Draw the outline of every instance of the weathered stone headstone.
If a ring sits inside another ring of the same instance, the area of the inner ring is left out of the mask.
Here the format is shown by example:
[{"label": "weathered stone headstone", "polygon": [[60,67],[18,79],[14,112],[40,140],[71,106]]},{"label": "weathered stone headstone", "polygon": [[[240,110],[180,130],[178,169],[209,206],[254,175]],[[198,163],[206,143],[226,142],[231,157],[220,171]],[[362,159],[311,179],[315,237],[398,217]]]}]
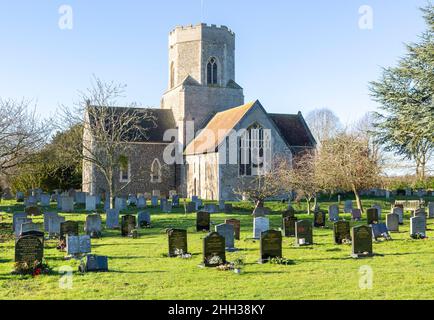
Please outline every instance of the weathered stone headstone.
[{"label": "weathered stone headstone", "polygon": [[399,218],[399,224],[402,225],[404,224],[404,212],[402,207],[394,207],[392,212],[395,214],[397,214]]},{"label": "weathered stone headstone", "polygon": [[142,209],[146,208],[147,203],[145,202],[147,202],[145,197],[143,196],[142,196],[138,198],[137,203],[137,207],[138,209]]},{"label": "weathered stone headstone", "polygon": [[224,212],[225,210],[225,206],[226,204],[224,200],[219,200],[219,205],[218,203],[219,209],[220,212]]},{"label": "weathered stone headstone", "polygon": [[16,201],[19,203],[23,203],[25,198],[25,196],[23,192],[18,191],[16,194]]},{"label": "weathered stone headstone", "polygon": [[17,217],[15,221],[15,237],[18,238],[21,234],[21,230],[22,224],[29,223],[33,222],[32,221],[32,219],[25,217]]},{"label": "weathered stone headstone", "polygon": [[344,213],[352,213],[353,205],[353,204],[352,200],[347,200],[346,202],[345,200],[344,209]]},{"label": "weathered stone headstone", "polygon": [[74,202],[72,197],[66,196],[61,196],[60,199],[60,208],[61,212],[70,213],[74,211]]},{"label": "weathered stone headstone", "polygon": [[352,209],[352,220],[356,221],[360,221],[362,217],[362,213],[360,209]]},{"label": "weathered stone headstone", "polygon": [[187,254],[188,252],[187,231],[188,230],[174,229],[170,229],[167,231],[168,237],[169,257],[175,257],[181,254]]},{"label": "weathered stone headstone", "polygon": [[186,211],[187,213],[191,213],[196,212],[196,204],[194,202],[190,202],[188,203],[187,203],[186,207]]},{"label": "weathered stone headstone", "polygon": [[83,192],[76,192],[74,198],[75,203],[81,205],[86,204],[86,199],[87,193]]},{"label": "weathered stone headstone", "polygon": [[44,222],[44,230],[45,232],[49,232],[49,219],[52,217],[56,217],[59,215],[55,212],[45,212],[44,214],[43,212]]},{"label": "weathered stone headstone", "polygon": [[23,236],[18,239],[15,245],[15,262],[19,264],[27,264],[27,266],[32,267],[42,262],[44,255],[44,248],[43,244],[38,237],[34,236]]},{"label": "weathered stone headstone", "polygon": [[36,197],[32,195],[29,196],[29,197],[25,199],[25,203],[24,201],[26,207],[32,207],[37,206],[37,202],[38,202]]},{"label": "weathered stone headstone", "polygon": [[352,257],[355,258],[368,257],[373,255],[372,236],[372,228],[369,226],[365,226],[357,226],[352,229]]},{"label": "weathered stone headstone", "polygon": [[313,245],[313,230],[311,222],[306,220],[296,221],[295,232],[296,230],[295,238],[296,236],[295,243],[296,246]]},{"label": "weathered stone headstone", "polygon": [[314,214],[314,227],[318,228],[325,227],[326,225],[326,213],[323,211],[315,211]]},{"label": "weathered stone headstone", "polygon": [[108,209],[110,210],[106,210],[106,228],[111,230],[120,228],[119,227],[119,211],[116,209]]},{"label": "weathered stone headstone", "polygon": [[372,235],[375,240],[378,241],[379,238],[383,238],[387,240],[391,240],[391,239],[388,228],[387,228],[386,224],[382,223],[376,223],[378,224],[373,224],[371,225],[372,229]]},{"label": "weathered stone headstone", "polygon": [[40,206],[41,205],[43,207],[49,207],[50,205],[51,198],[50,195],[46,194],[41,194]]},{"label": "weathered stone headstone", "polygon": [[138,201],[136,196],[134,195],[129,195],[127,202],[127,205],[130,206],[137,206],[137,201]]},{"label": "weathered stone headstone", "polygon": [[369,225],[373,224],[377,222],[379,222],[378,212],[377,208],[370,208],[368,209],[367,210],[367,224]]},{"label": "weathered stone headstone", "polygon": [[393,213],[386,215],[386,225],[389,231],[392,232],[399,232],[399,216],[400,215]]},{"label": "weathered stone headstone", "polygon": [[372,208],[376,208],[377,209],[378,217],[379,220],[377,221],[381,221],[382,217],[382,207],[380,205],[376,204],[372,206],[374,207]]},{"label": "weathered stone headstone", "polygon": [[426,212],[424,208],[420,208],[415,210],[414,210],[412,215],[415,216],[420,216],[425,218],[427,217]]},{"label": "weathered stone headstone", "polygon": [[285,217],[281,220],[283,221],[282,233],[284,237],[295,237],[295,226],[298,219],[294,217]]},{"label": "weathered stone headstone", "polygon": [[132,231],[136,228],[136,217],[132,215],[124,215],[126,216],[122,216],[121,229],[121,234],[123,237],[127,237],[131,235]]},{"label": "weathered stone headstone", "polygon": [[41,223],[35,223],[32,221],[30,222],[25,222],[21,224],[21,228],[20,235],[22,235],[26,233],[34,231],[43,233],[43,224]]},{"label": "weathered stone headstone", "polygon": [[425,218],[420,216],[415,216],[417,217],[412,217],[410,220],[410,236],[413,238],[425,238],[426,236],[426,220]]},{"label": "weathered stone headstone", "polygon": [[231,214],[233,211],[233,205],[229,203],[226,203],[224,207],[224,213],[229,214]]},{"label": "weathered stone headstone", "polygon": [[165,198],[161,198],[160,201],[160,208],[163,212],[164,209],[163,209],[166,204],[167,204],[168,200]]},{"label": "weathered stone headstone", "polygon": [[204,210],[205,211],[209,212],[210,213],[217,213],[218,211],[218,207],[214,204],[206,204]]},{"label": "weathered stone headstone", "polygon": [[334,222],[339,220],[339,206],[337,205],[332,205],[330,206],[329,207],[329,220]]},{"label": "weathered stone headstone", "polygon": [[65,217],[55,215],[48,217],[48,228],[47,232],[48,232],[50,238],[60,236],[60,230],[61,223],[65,222]]},{"label": "weathered stone headstone", "polygon": [[173,195],[172,198],[172,206],[176,208],[180,206],[180,199],[178,195]]},{"label": "weathered stone headstone", "polygon": [[197,212],[196,223],[196,228],[197,232],[204,231],[210,231],[210,214],[209,212],[199,211],[201,212]]},{"label": "weathered stone headstone", "polygon": [[261,263],[266,262],[273,258],[282,258],[282,236],[281,232],[273,230],[269,230],[261,233],[260,243],[260,247]]},{"label": "weathered stone headstone", "polygon": [[116,197],[115,200],[115,209],[116,209],[120,212],[127,209],[127,203],[125,198],[120,197]]},{"label": "weathered stone headstone", "polygon": [[283,212],[282,217],[282,218],[291,217],[295,217],[295,213],[296,213],[295,209],[290,205],[289,205],[287,210]]},{"label": "weathered stone headstone", "polygon": [[221,224],[216,226],[215,227],[215,231],[225,238],[225,242],[226,250],[231,251],[235,249],[234,232],[234,226],[229,224]]},{"label": "weathered stone headstone", "polygon": [[158,197],[156,196],[152,196],[151,201],[151,206],[156,207],[158,206]]},{"label": "weathered stone headstone", "polygon": [[265,217],[256,217],[255,219],[254,217],[253,232],[253,238],[259,240],[262,233],[269,230],[269,219]]},{"label": "weathered stone headstone", "polygon": [[19,218],[28,218],[27,213],[23,212],[15,212],[13,215],[13,221],[12,225],[13,231],[14,232],[16,231],[16,227],[17,221]]},{"label": "weathered stone headstone", "polygon": [[240,240],[240,224],[241,224],[240,220],[234,219],[228,219],[224,221],[226,224],[230,224],[234,226],[234,236],[236,240]]},{"label": "weathered stone headstone", "polygon": [[206,236],[203,240],[203,263],[205,267],[216,267],[226,263],[225,239],[225,238],[216,232],[212,232]]},{"label": "weathered stone headstone", "polygon": [[84,228],[85,233],[93,238],[100,238],[102,234],[102,220],[100,215],[98,214],[91,214],[86,217],[86,220]]},{"label": "weathered stone headstone", "polygon": [[351,236],[350,223],[347,221],[340,220],[342,221],[335,222],[333,225],[333,232],[335,244],[339,244],[338,245],[342,244],[346,241],[350,241],[351,240]]},{"label": "weathered stone headstone", "polygon": [[72,236],[78,236],[79,234],[79,227],[78,222],[74,221],[66,221],[60,224],[60,240],[65,240],[67,235]]},{"label": "weathered stone headstone", "polygon": [[137,224],[137,228],[147,228],[151,227],[151,216],[149,211],[145,211],[147,212],[140,212],[138,213]]},{"label": "weathered stone headstone", "polygon": [[86,235],[82,236],[67,236],[66,239],[66,251],[68,256],[75,256],[90,253],[91,251],[91,239],[89,235]]},{"label": "weathered stone headstone", "polygon": [[172,203],[168,201],[165,201],[162,206],[162,212],[165,213],[171,213],[172,211]]},{"label": "weathered stone headstone", "polygon": [[96,197],[91,195],[86,195],[86,199],[85,208],[86,211],[95,211],[96,209]]},{"label": "weathered stone headstone", "polygon": [[430,219],[434,218],[434,202],[429,202],[428,205],[428,216]]},{"label": "weathered stone headstone", "polygon": [[195,209],[196,211],[200,210],[203,206],[203,201],[200,199],[199,199],[194,202],[195,204]]}]

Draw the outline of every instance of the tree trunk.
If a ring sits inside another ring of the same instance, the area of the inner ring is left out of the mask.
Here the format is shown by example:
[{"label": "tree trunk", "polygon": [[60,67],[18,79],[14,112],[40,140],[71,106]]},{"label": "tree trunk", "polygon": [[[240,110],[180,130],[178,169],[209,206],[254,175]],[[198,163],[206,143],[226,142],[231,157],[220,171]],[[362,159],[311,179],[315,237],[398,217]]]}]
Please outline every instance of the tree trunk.
[{"label": "tree trunk", "polygon": [[310,202],[311,202],[310,198],[306,198],[307,207],[307,211],[308,215],[311,215],[311,211]]},{"label": "tree trunk", "polygon": [[363,213],[363,207],[362,202],[358,191],[353,185],[353,191],[355,196],[358,209],[360,209]]}]

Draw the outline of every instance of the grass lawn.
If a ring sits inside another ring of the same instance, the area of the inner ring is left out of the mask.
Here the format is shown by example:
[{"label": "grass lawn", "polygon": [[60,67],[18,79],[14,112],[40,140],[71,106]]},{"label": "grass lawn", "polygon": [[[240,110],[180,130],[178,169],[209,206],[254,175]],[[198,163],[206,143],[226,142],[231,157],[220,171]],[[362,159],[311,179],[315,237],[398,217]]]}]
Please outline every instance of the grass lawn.
[{"label": "grass lawn", "polygon": [[[11,231],[12,214],[6,213],[10,205],[16,212],[23,209],[11,202],[2,202],[2,213],[0,247],[0,299],[143,299],[147,300],[196,299],[202,300],[269,299],[285,300],[304,299],[434,299],[434,220],[428,220],[428,240],[412,240],[409,236],[409,212],[406,213],[405,226],[400,226],[400,233],[392,233],[393,241],[374,243],[374,252],[383,255],[357,261],[350,258],[351,245],[338,246],[333,243],[331,223],[326,229],[314,229],[314,247],[293,248],[293,238],[283,238],[283,254],[285,258],[292,259],[296,264],[288,266],[256,264],[259,258],[259,241],[245,240],[252,237],[252,227],[251,207],[247,203],[235,204],[234,214],[212,214],[211,219],[213,224],[223,223],[226,218],[236,218],[241,220],[241,241],[236,241],[238,252],[226,254],[228,262],[240,257],[247,263],[244,274],[239,275],[214,269],[202,269],[198,267],[202,260],[202,239],[207,234],[195,232],[195,214],[184,215],[180,210],[171,214],[162,214],[152,208],[152,229],[140,230],[140,239],[121,238],[120,231],[104,231],[102,240],[92,240],[92,253],[109,256],[109,272],[81,274],[77,270],[79,262],[63,260],[64,253],[56,250],[56,241],[46,241],[44,253],[48,263],[57,274],[35,278],[11,275],[14,264],[14,242]],[[169,227],[188,228],[188,247],[194,258],[188,260],[166,258],[168,240],[164,230]],[[373,290],[360,290],[359,285],[359,268],[366,265],[370,266],[374,271]],[[73,266],[73,289],[65,290],[59,287],[60,276],[57,272],[61,266]],[[281,228],[281,211],[286,206],[277,202],[266,204],[274,210],[270,217],[270,228]],[[378,203],[383,205],[382,219],[390,210],[390,204],[378,199],[364,199],[364,206]],[[74,214],[64,214],[67,220],[79,220],[81,233],[86,215],[79,211]],[[313,219],[309,215],[299,214],[298,219]],[[322,202],[321,208],[326,209],[330,203]],[[35,218],[35,222],[42,222],[42,218]],[[350,214],[342,216],[350,220]]]}]

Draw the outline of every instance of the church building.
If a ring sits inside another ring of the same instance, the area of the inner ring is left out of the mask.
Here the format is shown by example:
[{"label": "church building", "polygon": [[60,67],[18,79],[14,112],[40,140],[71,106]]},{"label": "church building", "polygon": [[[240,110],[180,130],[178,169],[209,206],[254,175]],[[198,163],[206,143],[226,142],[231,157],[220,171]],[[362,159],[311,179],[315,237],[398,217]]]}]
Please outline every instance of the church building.
[{"label": "church building", "polygon": [[[168,196],[170,191],[175,190],[180,195],[186,197],[196,196],[209,200],[235,200],[240,198],[235,189],[241,177],[247,178],[256,176],[273,169],[272,162],[278,155],[290,160],[298,153],[304,150],[315,148],[316,143],[301,113],[293,114],[269,114],[259,100],[245,103],[243,89],[235,80],[235,34],[225,26],[200,24],[193,26],[177,27],[169,34],[169,60],[168,89],[163,95],[160,109],[148,109],[155,115],[156,125],[142,141],[135,141],[131,153],[127,155],[128,161],[128,170],[119,169],[117,183],[124,186],[123,195],[143,193],[151,193],[158,190],[160,194]],[[94,194],[107,191],[104,180],[96,167],[88,162],[83,164],[83,190]],[[167,154],[173,144],[173,139],[167,139],[167,132],[177,132],[176,138],[181,150],[181,161],[174,163],[167,161]]]}]

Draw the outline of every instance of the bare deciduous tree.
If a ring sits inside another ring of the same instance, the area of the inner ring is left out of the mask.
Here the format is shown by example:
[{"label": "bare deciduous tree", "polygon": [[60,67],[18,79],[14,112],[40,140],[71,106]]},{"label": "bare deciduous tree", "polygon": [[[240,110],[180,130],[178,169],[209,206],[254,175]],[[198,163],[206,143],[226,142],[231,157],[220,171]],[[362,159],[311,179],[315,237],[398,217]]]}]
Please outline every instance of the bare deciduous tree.
[{"label": "bare deciduous tree", "polygon": [[307,115],[306,120],[310,129],[318,144],[321,145],[323,141],[325,141],[333,137],[338,133],[341,128],[341,124],[339,118],[330,110],[326,108],[318,109],[311,112]]},{"label": "bare deciduous tree", "polygon": [[[126,104],[119,108],[119,99],[124,97],[125,86],[112,82],[107,83],[95,77],[92,86],[85,92],[80,94],[80,102],[71,108],[62,106],[61,124],[67,128],[74,128],[75,135],[79,135],[82,139],[77,139],[71,135],[71,141],[66,141],[65,148],[71,157],[78,157],[83,160],[83,169],[87,166],[95,166],[104,178],[109,190],[110,207],[113,208],[114,198],[129,185],[128,181],[121,185],[116,184],[116,176],[121,169],[126,169],[129,161],[128,156],[132,143],[146,139],[149,130],[156,127],[156,119],[150,110],[137,108],[136,103]],[[130,180],[134,179],[131,175]]]},{"label": "bare deciduous tree", "polygon": [[11,173],[19,164],[32,161],[32,155],[43,147],[47,140],[51,131],[51,127],[48,120],[42,121],[36,117],[35,110],[31,110],[30,106],[31,102],[24,99],[20,101],[9,99],[0,99],[0,175],[6,175]]}]

